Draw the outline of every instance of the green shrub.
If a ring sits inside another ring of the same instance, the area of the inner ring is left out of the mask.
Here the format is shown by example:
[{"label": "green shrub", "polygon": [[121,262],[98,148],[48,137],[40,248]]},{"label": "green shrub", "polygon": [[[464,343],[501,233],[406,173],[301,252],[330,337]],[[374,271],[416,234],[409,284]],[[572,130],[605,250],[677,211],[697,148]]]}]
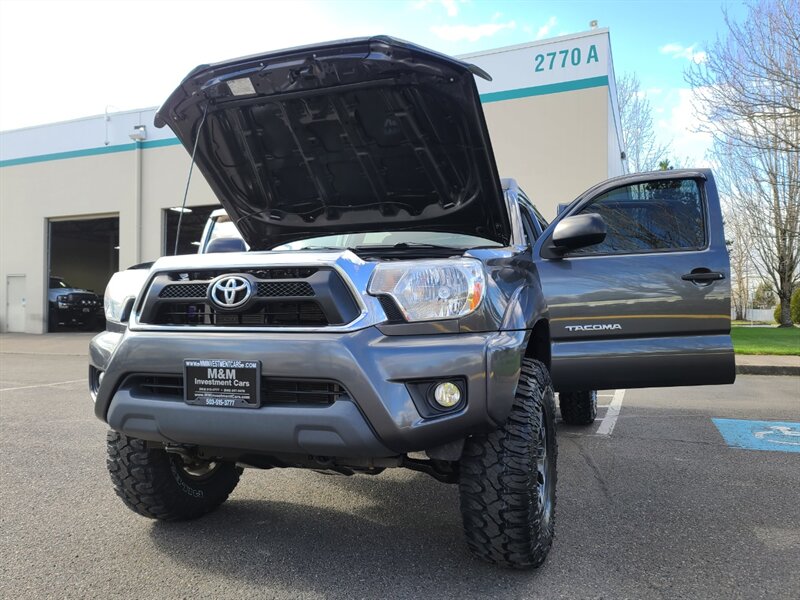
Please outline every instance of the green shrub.
[{"label": "green shrub", "polygon": [[[792,294],[790,304],[790,315],[792,323],[796,324],[800,324],[800,286]],[[779,303],[775,309],[773,317],[776,323],[780,324],[781,303]]]}]

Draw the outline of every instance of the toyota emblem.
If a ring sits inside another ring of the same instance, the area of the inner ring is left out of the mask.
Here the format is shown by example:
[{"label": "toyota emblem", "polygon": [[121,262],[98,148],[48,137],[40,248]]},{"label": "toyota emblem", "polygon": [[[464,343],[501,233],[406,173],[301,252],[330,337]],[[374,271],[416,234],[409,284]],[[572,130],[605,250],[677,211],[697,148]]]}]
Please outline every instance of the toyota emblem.
[{"label": "toyota emblem", "polygon": [[252,284],[248,279],[242,276],[234,275],[228,275],[220,277],[213,281],[209,287],[209,299],[217,308],[230,310],[243,306],[251,297],[252,293]]}]

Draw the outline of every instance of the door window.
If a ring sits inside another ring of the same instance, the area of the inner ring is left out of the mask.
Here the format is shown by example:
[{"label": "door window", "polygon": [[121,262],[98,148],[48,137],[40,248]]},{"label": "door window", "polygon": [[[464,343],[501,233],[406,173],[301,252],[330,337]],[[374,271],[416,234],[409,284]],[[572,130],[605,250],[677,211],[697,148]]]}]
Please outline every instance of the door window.
[{"label": "door window", "polygon": [[703,249],[706,245],[706,230],[702,196],[697,181],[690,179],[669,179],[633,184],[613,189],[596,198],[576,214],[596,213],[602,216],[607,227],[606,239],[601,243],[571,251],[569,255],[623,254]]}]

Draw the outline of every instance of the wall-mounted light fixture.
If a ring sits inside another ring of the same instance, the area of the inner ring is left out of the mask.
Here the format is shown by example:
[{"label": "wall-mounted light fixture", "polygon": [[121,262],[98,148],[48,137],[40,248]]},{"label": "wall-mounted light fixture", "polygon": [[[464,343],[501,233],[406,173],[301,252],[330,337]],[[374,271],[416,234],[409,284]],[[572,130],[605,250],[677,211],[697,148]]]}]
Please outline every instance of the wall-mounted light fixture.
[{"label": "wall-mounted light fixture", "polygon": [[129,138],[137,142],[145,141],[147,137],[146,129],[146,125],[135,125],[131,133],[129,133]]},{"label": "wall-mounted light fixture", "polygon": [[172,207],[168,210],[180,213],[191,213],[193,209],[177,206],[176,207]]}]

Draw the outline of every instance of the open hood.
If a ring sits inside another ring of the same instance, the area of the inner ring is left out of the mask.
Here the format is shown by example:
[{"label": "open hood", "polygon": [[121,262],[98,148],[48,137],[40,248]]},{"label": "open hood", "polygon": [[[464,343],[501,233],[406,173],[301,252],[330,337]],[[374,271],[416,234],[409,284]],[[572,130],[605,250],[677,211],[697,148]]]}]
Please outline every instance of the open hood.
[{"label": "open hood", "polygon": [[191,154],[197,142],[196,164],[252,249],[267,249],[293,240],[339,233],[406,230],[462,233],[508,244],[511,227],[473,74],[490,78],[477,67],[388,36],[340,41],[285,50],[196,67],[158,110],[155,126],[168,125]]}]

